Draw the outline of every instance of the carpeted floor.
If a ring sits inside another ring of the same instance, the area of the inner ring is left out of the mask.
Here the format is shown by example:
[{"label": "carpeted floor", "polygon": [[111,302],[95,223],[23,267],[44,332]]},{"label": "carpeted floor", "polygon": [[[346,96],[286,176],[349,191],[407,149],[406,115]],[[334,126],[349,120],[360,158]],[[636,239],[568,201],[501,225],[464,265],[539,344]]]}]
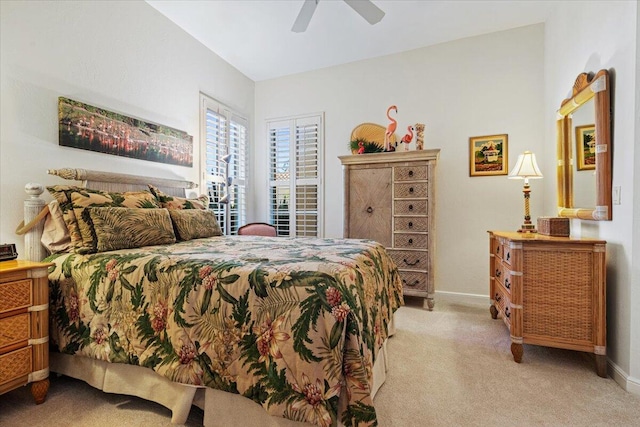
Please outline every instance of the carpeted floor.
[{"label": "carpeted floor", "polygon": [[[390,367],[387,380],[374,399],[380,427],[446,426],[640,426],[640,397],[626,392],[611,379],[597,377],[592,356],[583,353],[525,345],[523,362],[517,365],[511,357],[509,334],[501,320],[491,320],[487,306],[463,306],[438,300],[432,313],[422,309],[421,300],[408,300],[407,305],[397,312],[397,334],[389,340]],[[47,401],[41,405],[34,405],[27,386],[0,396],[0,426],[81,427],[170,426],[170,412],[162,406],[133,397],[103,393],[77,380],[53,376]],[[203,413],[200,409],[193,407],[186,426],[202,426]]]}]

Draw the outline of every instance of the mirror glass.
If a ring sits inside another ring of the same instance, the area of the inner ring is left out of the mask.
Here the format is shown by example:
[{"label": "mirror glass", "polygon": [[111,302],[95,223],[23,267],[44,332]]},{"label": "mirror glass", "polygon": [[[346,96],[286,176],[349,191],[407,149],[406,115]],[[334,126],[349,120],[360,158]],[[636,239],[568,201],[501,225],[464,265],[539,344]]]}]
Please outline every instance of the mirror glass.
[{"label": "mirror glass", "polygon": [[572,113],[572,125],[570,149],[571,159],[573,174],[573,206],[595,209],[596,203],[596,176],[595,153],[595,135],[588,132],[594,128],[595,120],[595,115],[594,98],[591,98]]},{"label": "mirror glass", "polygon": [[601,70],[595,75],[583,73],[578,76],[573,87],[572,97],[564,100],[558,112],[557,130],[558,158],[558,216],[594,220],[611,220],[611,145],[610,122],[610,92],[608,74],[607,70]]}]

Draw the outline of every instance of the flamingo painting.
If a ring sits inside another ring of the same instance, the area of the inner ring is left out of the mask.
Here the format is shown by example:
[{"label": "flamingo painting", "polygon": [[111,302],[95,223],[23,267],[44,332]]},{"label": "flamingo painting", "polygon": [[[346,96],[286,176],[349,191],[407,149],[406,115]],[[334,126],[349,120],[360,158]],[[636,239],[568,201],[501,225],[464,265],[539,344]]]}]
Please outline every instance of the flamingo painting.
[{"label": "flamingo painting", "polygon": [[409,151],[409,145],[412,141],[414,135],[412,126],[407,126],[408,133],[403,136],[401,140],[401,142],[405,144],[405,151]]},{"label": "flamingo painting", "polygon": [[396,115],[398,113],[397,108],[394,104],[388,108],[386,113],[387,117],[390,121],[386,129],[385,136],[385,151],[395,151],[395,147],[392,147],[390,143],[390,138],[394,133],[397,127],[397,121],[393,118],[390,115],[391,110],[395,110]]}]

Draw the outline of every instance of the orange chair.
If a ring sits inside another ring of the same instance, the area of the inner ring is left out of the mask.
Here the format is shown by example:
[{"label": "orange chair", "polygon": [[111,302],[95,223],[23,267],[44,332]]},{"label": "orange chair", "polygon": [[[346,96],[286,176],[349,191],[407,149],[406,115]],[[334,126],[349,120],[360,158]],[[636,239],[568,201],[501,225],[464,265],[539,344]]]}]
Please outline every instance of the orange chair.
[{"label": "orange chair", "polygon": [[267,223],[258,222],[256,223],[251,223],[241,226],[238,230],[237,235],[253,235],[260,236],[277,237],[277,231],[276,227],[272,225]]}]

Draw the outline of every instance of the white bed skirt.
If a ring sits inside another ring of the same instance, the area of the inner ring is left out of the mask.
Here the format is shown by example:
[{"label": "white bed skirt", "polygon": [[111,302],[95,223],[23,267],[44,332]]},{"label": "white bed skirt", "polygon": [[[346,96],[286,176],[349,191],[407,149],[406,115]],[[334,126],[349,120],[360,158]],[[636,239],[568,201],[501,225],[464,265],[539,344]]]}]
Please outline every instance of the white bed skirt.
[{"label": "white bed skirt", "polygon": [[[240,425],[250,427],[288,427],[301,426],[306,424],[268,415],[262,406],[243,396],[209,388],[175,383],[148,368],[68,355],[51,351],[50,356],[50,371],[85,381],[90,385],[105,392],[135,396],[163,405],[172,411],[172,424],[185,424],[192,405],[196,405],[204,411],[204,427]],[[373,368],[373,398],[386,379],[387,363],[387,342],[385,341]],[[389,326],[389,337],[395,333],[393,318]]]}]

